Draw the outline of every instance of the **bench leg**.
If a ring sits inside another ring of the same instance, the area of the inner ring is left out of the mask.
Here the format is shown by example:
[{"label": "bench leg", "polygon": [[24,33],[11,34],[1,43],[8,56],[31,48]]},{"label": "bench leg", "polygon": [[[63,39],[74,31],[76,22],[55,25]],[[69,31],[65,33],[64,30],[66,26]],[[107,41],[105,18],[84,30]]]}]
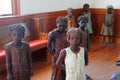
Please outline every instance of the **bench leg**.
[{"label": "bench leg", "polygon": [[35,60],[43,61],[47,61],[47,48],[42,48],[42,49],[32,52],[32,59]]}]

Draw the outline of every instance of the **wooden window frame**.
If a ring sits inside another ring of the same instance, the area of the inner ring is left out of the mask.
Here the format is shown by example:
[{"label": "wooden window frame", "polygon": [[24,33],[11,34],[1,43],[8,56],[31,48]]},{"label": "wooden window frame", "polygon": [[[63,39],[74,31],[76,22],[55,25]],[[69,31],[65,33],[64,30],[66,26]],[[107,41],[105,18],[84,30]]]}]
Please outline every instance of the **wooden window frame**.
[{"label": "wooden window frame", "polygon": [[15,15],[20,15],[20,0],[11,0],[12,4],[12,14]]}]

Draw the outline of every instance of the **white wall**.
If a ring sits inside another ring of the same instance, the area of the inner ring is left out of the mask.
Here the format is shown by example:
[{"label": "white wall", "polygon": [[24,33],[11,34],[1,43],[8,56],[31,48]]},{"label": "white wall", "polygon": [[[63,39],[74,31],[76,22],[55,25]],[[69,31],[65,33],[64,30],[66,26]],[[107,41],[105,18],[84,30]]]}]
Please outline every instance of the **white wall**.
[{"label": "white wall", "polygon": [[69,7],[71,7],[75,9],[79,8],[83,8],[82,7],[84,3],[89,3],[91,8],[107,8],[105,7],[109,4],[111,4],[115,7],[113,8],[120,8],[119,0],[20,0],[20,9],[21,15],[30,14],[38,13],[49,12],[56,11],[65,10]]},{"label": "white wall", "polygon": [[114,8],[120,8],[120,3],[119,5],[120,0],[83,0],[84,2],[82,3],[89,3],[91,8],[106,8],[107,5],[113,5]]}]

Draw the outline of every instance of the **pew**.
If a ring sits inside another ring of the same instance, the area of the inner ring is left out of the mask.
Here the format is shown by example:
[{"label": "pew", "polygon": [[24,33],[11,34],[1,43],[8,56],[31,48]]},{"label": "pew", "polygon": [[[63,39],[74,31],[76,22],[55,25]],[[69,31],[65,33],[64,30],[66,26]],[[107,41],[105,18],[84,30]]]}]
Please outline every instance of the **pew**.
[{"label": "pew", "polygon": [[[40,51],[40,50],[45,48],[44,52],[40,53],[40,52],[37,54],[42,54],[42,56],[40,55],[43,59],[44,57],[46,61],[47,59],[47,45],[48,41],[49,40],[45,39],[38,38],[38,36],[41,36],[39,35],[38,34],[36,39],[35,31],[36,32],[34,28],[33,29],[34,26],[30,24],[24,23],[20,23],[18,24],[22,24],[26,26],[27,28],[28,26],[29,34],[29,35],[24,41],[28,42],[30,46],[31,55],[34,53],[36,53],[36,51]],[[0,72],[4,70],[5,70],[5,60],[6,56],[4,46],[5,44],[11,41],[10,38],[11,37],[7,34],[9,34],[8,31],[8,27],[14,24],[9,24],[11,25],[6,25],[0,26],[0,32],[4,34],[1,36],[0,37],[1,41],[0,39]]]},{"label": "pew", "polygon": [[[40,49],[47,47],[47,40],[33,40],[29,42],[28,42],[30,46],[31,53]],[[5,51],[6,50],[2,49],[0,51],[0,59],[6,58],[5,57]]]}]

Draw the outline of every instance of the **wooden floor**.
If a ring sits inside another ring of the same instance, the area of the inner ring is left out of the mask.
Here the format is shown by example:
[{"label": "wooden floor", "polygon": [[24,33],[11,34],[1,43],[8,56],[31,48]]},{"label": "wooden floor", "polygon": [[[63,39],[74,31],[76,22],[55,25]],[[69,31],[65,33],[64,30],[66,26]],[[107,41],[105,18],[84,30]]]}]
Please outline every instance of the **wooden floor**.
[{"label": "wooden floor", "polygon": [[[120,58],[120,44],[115,44],[111,46],[102,46],[100,42],[92,42],[91,47],[91,49],[89,53],[89,64],[90,65],[86,66],[86,73],[90,76],[95,80],[109,80],[112,73],[119,71],[120,71],[120,66],[116,66],[115,64],[117,59],[118,61]],[[31,78],[33,79],[31,80],[50,80],[51,72],[51,57],[48,53],[48,60],[46,61],[42,61],[33,59],[33,66],[34,74]],[[2,74],[0,72],[0,80],[6,80],[6,73]]]}]

